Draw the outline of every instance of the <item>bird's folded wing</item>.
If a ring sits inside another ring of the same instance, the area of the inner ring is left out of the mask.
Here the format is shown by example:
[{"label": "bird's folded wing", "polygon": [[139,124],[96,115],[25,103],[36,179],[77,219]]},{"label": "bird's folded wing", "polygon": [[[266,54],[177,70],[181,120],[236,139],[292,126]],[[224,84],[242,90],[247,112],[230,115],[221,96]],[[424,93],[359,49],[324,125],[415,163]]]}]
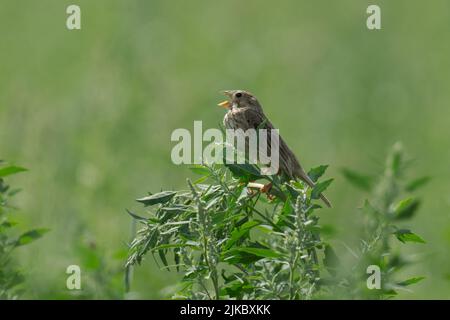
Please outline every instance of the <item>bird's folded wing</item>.
[{"label": "bird's folded wing", "polygon": [[[245,117],[249,128],[260,129],[267,129],[267,156],[270,157],[272,156],[272,148],[278,148],[279,169],[280,172],[286,174],[290,178],[295,178],[291,169],[292,168],[296,167],[296,163],[297,161],[294,154],[293,154],[277,131],[271,131],[274,127],[264,114],[256,110],[252,109],[248,109],[245,113]],[[277,141],[272,141],[272,134],[274,134],[278,137]]]}]

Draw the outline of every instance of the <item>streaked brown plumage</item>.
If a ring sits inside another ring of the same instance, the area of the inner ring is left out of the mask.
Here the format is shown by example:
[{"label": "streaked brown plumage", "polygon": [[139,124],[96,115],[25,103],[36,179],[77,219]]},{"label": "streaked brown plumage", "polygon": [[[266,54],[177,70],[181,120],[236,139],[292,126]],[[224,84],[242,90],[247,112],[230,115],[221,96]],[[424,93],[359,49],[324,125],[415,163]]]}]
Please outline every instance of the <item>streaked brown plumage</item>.
[{"label": "streaked brown plumage", "polygon": [[[222,92],[231,99],[220,104],[220,105],[229,109],[224,118],[224,124],[226,128],[247,130],[252,128],[255,129],[274,129],[274,127],[265,115],[261,106],[255,96],[248,92],[243,90],[227,90]],[[280,174],[291,180],[300,179],[306,183],[311,187],[314,187],[314,183],[305,172],[295,155],[290,149],[280,135],[279,138],[279,174]],[[327,206],[331,208],[331,203],[322,193],[320,197]],[[268,135],[268,140],[267,144],[270,148],[270,135]]]}]

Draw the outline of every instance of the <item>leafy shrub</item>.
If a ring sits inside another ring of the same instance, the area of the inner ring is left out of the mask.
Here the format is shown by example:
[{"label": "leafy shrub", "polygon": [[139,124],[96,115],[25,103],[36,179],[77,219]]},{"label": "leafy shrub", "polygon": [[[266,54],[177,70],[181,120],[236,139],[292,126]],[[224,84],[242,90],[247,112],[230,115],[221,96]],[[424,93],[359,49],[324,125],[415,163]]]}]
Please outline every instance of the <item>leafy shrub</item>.
[{"label": "leafy shrub", "polygon": [[17,173],[25,171],[25,169],[17,166],[8,165],[0,161],[0,299],[14,299],[18,298],[22,290],[21,288],[24,278],[18,267],[14,262],[12,257],[15,250],[19,247],[29,244],[40,237],[49,230],[45,229],[33,229],[21,234],[17,236],[15,231],[17,224],[10,218],[15,209],[10,203],[11,198],[21,190],[17,189],[12,189],[6,183],[4,178]]},{"label": "leafy shrub", "polygon": [[[360,236],[360,247],[352,249],[348,248],[353,258],[350,266],[340,266],[339,270],[344,271],[338,278],[340,283],[334,281],[334,295],[349,298],[369,298],[376,299],[389,298],[398,294],[398,290],[406,290],[406,287],[423,280],[424,276],[417,276],[402,280],[398,280],[396,275],[413,262],[400,253],[396,245],[410,243],[426,243],[423,239],[409,229],[399,226],[413,218],[421,202],[410,194],[430,181],[428,177],[423,177],[406,181],[406,172],[409,162],[406,158],[401,144],[395,144],[387,158],[385,168],[377,181],[370,177],[347,169],[343,170],[344,177],[355,186],[371,193],[371,200],[366,200],[361,208],[364,218],[363,229]],[[380,290],[369,290],[366,285],[367,269],[370,265],[379,266],[381,273],[382,285]]]},{"label": "leafy shrub", "polygon": [[[393,296],[396,288],[418,282],[422,277],[411,278],[402,282],[394,282],[392,274],[406,263],[399,256],[391,253],[390,241],[395,238],[403,242],[424,242],[421,238],[408,230],[396,227],[396,221],[411,218],[418,206],[418,202],[409,198],[397,202],[402,190],[399,183],[404,165],[401,151],[396,147],[388,158],[386,170],[374,192],[374,200],[365,202],[364,209],[366,216],[365,229],[361,236],[361,247],[350,251],[354,254],[356,259],[349,268],[344,267],[330,244],[321,239],[321,228],[317,212],[321,207],[317,200],[321,192],[329,186],[333,179],[318,182],[328,166],[320,166],[307,173],[318,184],[312,189],[297,181],[281,181],[278,176],[262,176],[258,167],[248,164],[216,165],[200,165],[192,167],[193,171],[201,176],[196,182],[187,181],[188,189],[177,191],[163,191],[137,200],[149,209],[149,217],[128,212],[144,226],[131,243],[127,266],[139,264],[148,252],[163,269],[180,271],[183,275],[179,292],[173,297],[185,299],[303,299],[344,297],[349,298],[383,298]],[[382,271],[383,287],[378,290],[368,290],[366,284],[368,265],[378,265]],[[366,177],[347,170],[343,173],[356,185],[366,190],[372,190],[372,186]],[[269,197],[260,193],[261,185],[254,180],[262,180],[273,184]],[[402,189],[411,191],[418,187],[423,179],[407,185]]]}]

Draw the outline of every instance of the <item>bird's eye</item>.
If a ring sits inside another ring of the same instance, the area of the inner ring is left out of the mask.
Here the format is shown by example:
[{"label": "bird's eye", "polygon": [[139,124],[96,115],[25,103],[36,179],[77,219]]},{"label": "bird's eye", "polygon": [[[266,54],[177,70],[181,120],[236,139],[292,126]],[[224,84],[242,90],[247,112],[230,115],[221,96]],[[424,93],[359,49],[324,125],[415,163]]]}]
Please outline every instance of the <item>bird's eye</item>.
[{"label": "bird's eye", "polygon": [[237,92],[239,93],[236,93],[236,97],[238,98],[242,97],[242,93],[241,92]]}]

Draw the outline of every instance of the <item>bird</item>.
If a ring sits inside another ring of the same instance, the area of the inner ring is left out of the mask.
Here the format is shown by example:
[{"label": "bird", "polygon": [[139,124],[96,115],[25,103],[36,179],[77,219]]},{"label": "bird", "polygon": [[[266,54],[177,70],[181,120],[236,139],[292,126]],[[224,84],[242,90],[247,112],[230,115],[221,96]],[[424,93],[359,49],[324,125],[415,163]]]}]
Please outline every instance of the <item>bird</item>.
[{"label": "bird", "polygon": [[[226,129],[241,129],[245,131],[249,129],[266,129],[269,131],[275,128],[265,114],[261,105],[255,96],[250,92],[243,90],[225,90],[221,92],[229,99],[217,104],[229,111],[224,115],[223,123]],[[277,174],[282,176],[290,180],[295,180],[299,179],[312,188],[316,185],[304,170],[294,153],[288,146],[281,136],[279,136],[279,170]],[[319,196],[326,206],[331,207],[331,203],[323,193]],[[270,190],[272,184],[267,184],[263,191]],[[268,136],[267,146],[270,148],[270,134]]]}]

